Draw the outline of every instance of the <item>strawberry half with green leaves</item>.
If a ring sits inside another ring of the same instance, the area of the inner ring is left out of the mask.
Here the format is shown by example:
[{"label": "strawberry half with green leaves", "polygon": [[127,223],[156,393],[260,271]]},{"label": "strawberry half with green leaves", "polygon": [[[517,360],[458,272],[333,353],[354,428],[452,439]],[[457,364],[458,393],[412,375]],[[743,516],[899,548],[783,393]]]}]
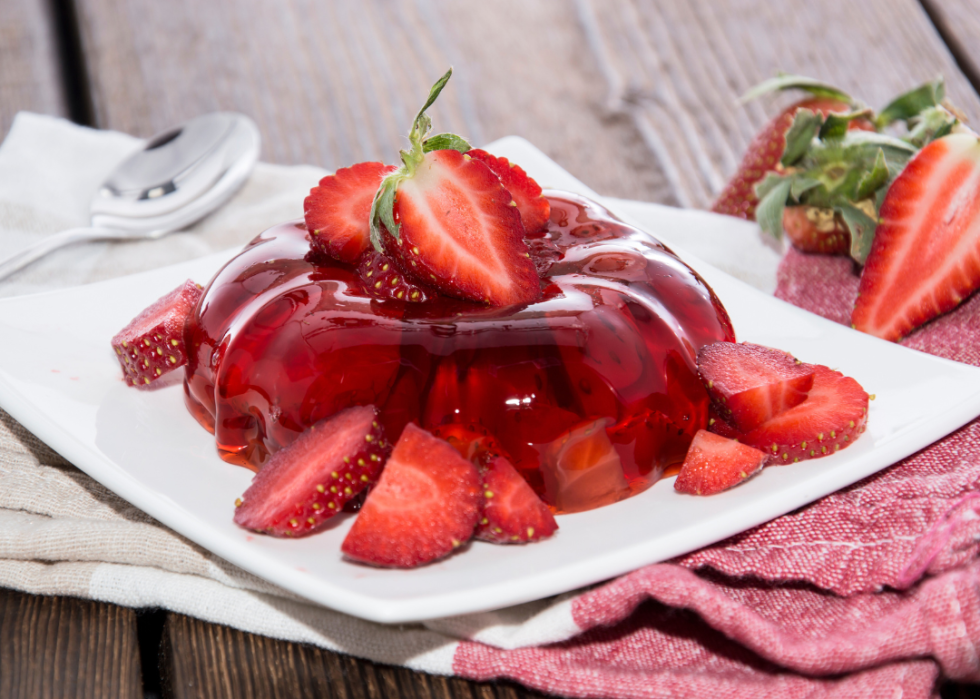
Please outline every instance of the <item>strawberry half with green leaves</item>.
[{"label": "strawberry half with green leaves", "polygon": [[370,492],[342,545],[342,553],[355,560],[379,566],[407,568],[425,564],[450,554],[472,537],[479,515],[481,495],[479,475],[475,466],[461,456],[452,446],[410,423],[406,426],[391,455],[377,484]]},{"label": "strawberry half with green leaves", "polygon": [[374,196],[384,176],[395,170],[394,166],[389,166],[376,162],[363,162],[338,170],[332,175],[323,178],[317,187],[313,188],[304,203],[305,220],[310,236],[312,250],[349,264],[356,264],[361,255],[370,245],[370,212]]},{"label": "strawberry half with green leaves", "polygon": [[392,258],[410,278],[433,287],[446,295],[496,306],[532,303],[540,297],[540,282],[523,239],[525,232],[517,206],[498,176],[484,162],[464,154],[472,149],[463,139],[452,134],[428,135],[432,123],[425,111],[436,99],[451,75],[451,69],[433,86],[428,99],[416,118],[409,136],[411,148],[401,152],[402,167],[385,177],[375,197],[371,211],[371,238],[375,248]]},{"label": "strawberry half with green leaves", "polygon": [[956,306],[980,286],[980,139],[973,133],[956,133],[931,142],[915,156],[891,186],[880,208],[880,219],[860,282],[859,295],[852,314],[852,324],[856,329],[895,342],[917,327]]},{"label": "strawberry half with green leaves", "polygon": [[674,484],[674,489],[682,493],[705,496],[718,493],[740,484],[759,471],[768,460],[768,456],[760,450],[704,430],[699,430],[695,435]]},{"label": "strawberry half with green leaves", "polygon": [[[763,127],[750,144],[736,172],[723,189],[710,209],[715,212],[755,221],[759,198],[754,189],[769,173],[783,170],[781,162],[786,145],[786,136],[794,122],[795,115],[801,110],[821,114],[850,112],[857,105],[852,98],[838,89],[808,78],[797,76],[781,76],[759,85],[744,96],[745,101],[774,90],[800,89],[810,92],[811,96],[788,107]],[[850,128],[859,129],[875,129],[867,120],[855,120]]]},{"label": "strawberry half with green leaves", "polygon": [[169,372],[187,363],[187,356],[183,334],[186,319],[193,310],[202,294],[202,287],[189,279],[184,284],[170,292],[149,306],[138,315],[110,341],[120,363],[127,384],[141,388],[145,387]]},{"label": "strawberry half with green leaves", "polygon": [[346,409],[312,426],[289,445],[275,453],[270,460],[254,477],[251,485],[236,503],[235,522],[245,528],[281,537],[305,536],[318,531],[351,500],[377,480],[390,450],[378,421],[375,406],[359,406]]},{"label": "strawberry half with green leaves", "polygon": [[552,536],[558,527],[552,512],[540,499],[530,486],[505,457],[497,456],[492,459],[482,474],[483,499],[481,515],[475,534],[476,538],[493,543],[510,544],[535,542]]},{"label": "strawberry half with green leaves", "polygon": [[550,216],[550,204],[547,198],[543,196],[542,188],[519,166],[502,157],[495,156],[481,149],[471,149],[466,155],[484,162],[500,179],[502,184],[511,194],[520,214],[526,233],[533,234],[546,230]]},{"label": "strawberry half with green leaves", "polygon": [[718,413],[742,432],[747,432],[804,401],[813,384],[813,369],[783,351],[748,343],[717,342],[705,346],[698,353],[697,360],[699,373]]}]

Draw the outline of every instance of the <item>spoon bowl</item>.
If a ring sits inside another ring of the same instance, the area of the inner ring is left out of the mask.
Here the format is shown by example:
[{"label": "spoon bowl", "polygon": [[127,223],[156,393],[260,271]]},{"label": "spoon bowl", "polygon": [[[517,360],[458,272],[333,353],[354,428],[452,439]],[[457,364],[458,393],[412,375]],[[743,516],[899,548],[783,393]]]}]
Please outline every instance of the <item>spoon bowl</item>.
[{"label": "spoon bowl", "polygon": [[68,245],[86,241],[113,239],[120,240],[155,239],[194,223],[220,207],[242,186],[257,162],[260,148],[259,132],[253,121],[244,115],[226,112],[219,112],[198,117],[152,138],[140,149],[123,161],[106,179],[91,202],[91,226],[71,229],[52,235],[0,262],[0,280],[11,275],[52,251]]}]

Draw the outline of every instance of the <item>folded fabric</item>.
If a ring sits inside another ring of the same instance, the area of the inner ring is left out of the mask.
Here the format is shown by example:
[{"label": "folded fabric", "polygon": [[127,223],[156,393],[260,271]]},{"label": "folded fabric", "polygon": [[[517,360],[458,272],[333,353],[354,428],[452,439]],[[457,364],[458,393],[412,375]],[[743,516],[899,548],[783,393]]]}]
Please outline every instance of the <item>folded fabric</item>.
[{"label": "folded fabric", "polygon": [[[0,585],[38,594],[66,594],[135,607],[160,607],[249,631],[422,670],[477,679],[506,677],[557,695],[614,697],[931,696],[940,677],[980,682],[980,561],[980,426],[976,421],[903,462],[800,510],[674,561],[649,566],[594,588],[498,611],[396,626],[378,625],[313,605],[231,565],[157,523],[60,458],[0,410]],[[0,150],[0,249],[5,253],[60,228],[86,224],[88,199],[108,170],[139,142],[117,133],[96,132],[44,117],[21,114]],[[185,233],[150,243],[92,246],[53,256],[0,286],[0,296],[86,282],[183,260],[247,241],[266,226],[301,215],[302,198],[323,172],[311,167],[286,168],[263,164],[231,204]],[[652,226],[667,216],[690,223],[691,238],[674,242],[795,304],[845,323],[857,286],[847,261],[788,252],[776,275],[778,252],[764,245],[751,224],[713,226],[711,214],[619,201],[635,219]],[[975,299],[905,340],[908,346],[979,366],[980,303]],[[65,206],[50,205],[61,195]]]}]

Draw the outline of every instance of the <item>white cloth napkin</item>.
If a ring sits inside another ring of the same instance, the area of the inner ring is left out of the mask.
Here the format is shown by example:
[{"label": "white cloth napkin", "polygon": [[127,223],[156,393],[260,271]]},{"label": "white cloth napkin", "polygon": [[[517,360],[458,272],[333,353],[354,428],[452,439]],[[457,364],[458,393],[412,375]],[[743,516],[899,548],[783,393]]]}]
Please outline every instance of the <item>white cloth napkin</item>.
[{"label": "white cloth napkin", "polygon": [[[139,608],[158,607],[275,638],[308,643],[378,661],[449,675],[459,640],[468,638],[505,649],[564,640],[580,632],[568,611],[575,593],[492,612],[435,620],[420,624],[386,626],[358,619],[307,602],[228,563],[164,527],[76,469],[0,410],[0,586],[37,594],[68,595]],[[0,259],[56,231],[89,224],[89,201],[109,172],[142,142],[127,135],[79,127],[58,119],[21,112],[0,149]],[[0,282],[0,296],[11,296],[82,284],[180,262],[243,244],[272,224],[302,216],[303,198],[326,172],[311,166],[286,167],[260,163],[246,185],[225,207],[186,231],[153,242],[84,244],[65,249]],[[674,230],[684,231],[684,240],[670,241],[762,290],[772,292],[779,252],[761,241],[755,224],[718,226],[717,216],[617,199],[616,206],[641,224],[671,223]]]}]

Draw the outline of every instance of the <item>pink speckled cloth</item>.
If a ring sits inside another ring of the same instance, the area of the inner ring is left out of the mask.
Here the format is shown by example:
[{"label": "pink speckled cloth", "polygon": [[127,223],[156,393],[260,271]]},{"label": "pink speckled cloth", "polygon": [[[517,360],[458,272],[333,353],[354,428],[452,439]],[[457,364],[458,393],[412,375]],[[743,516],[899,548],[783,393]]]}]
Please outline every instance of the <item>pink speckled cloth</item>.
[{"label": "pink speckled cloth", "polygon": [[[466,641],[456,652],[454,670],[471,678],[511,677],[536,688],[571,696],[664,697],[934,697],[941,678],[980,683],[980,423],[978,419],[915,455],[855,485],[769,523],[669,563],[649,566],[575,598],[570,613],[582,633],[554,645],[508,650]],[[848,323],[859,280],[848,259],[805,255],[791,250],[781,263],[776,296],[838,322]],[[956,311],[920,329],[902,343],[909,347],[980,366],[980,297],[974,296]]]}]

